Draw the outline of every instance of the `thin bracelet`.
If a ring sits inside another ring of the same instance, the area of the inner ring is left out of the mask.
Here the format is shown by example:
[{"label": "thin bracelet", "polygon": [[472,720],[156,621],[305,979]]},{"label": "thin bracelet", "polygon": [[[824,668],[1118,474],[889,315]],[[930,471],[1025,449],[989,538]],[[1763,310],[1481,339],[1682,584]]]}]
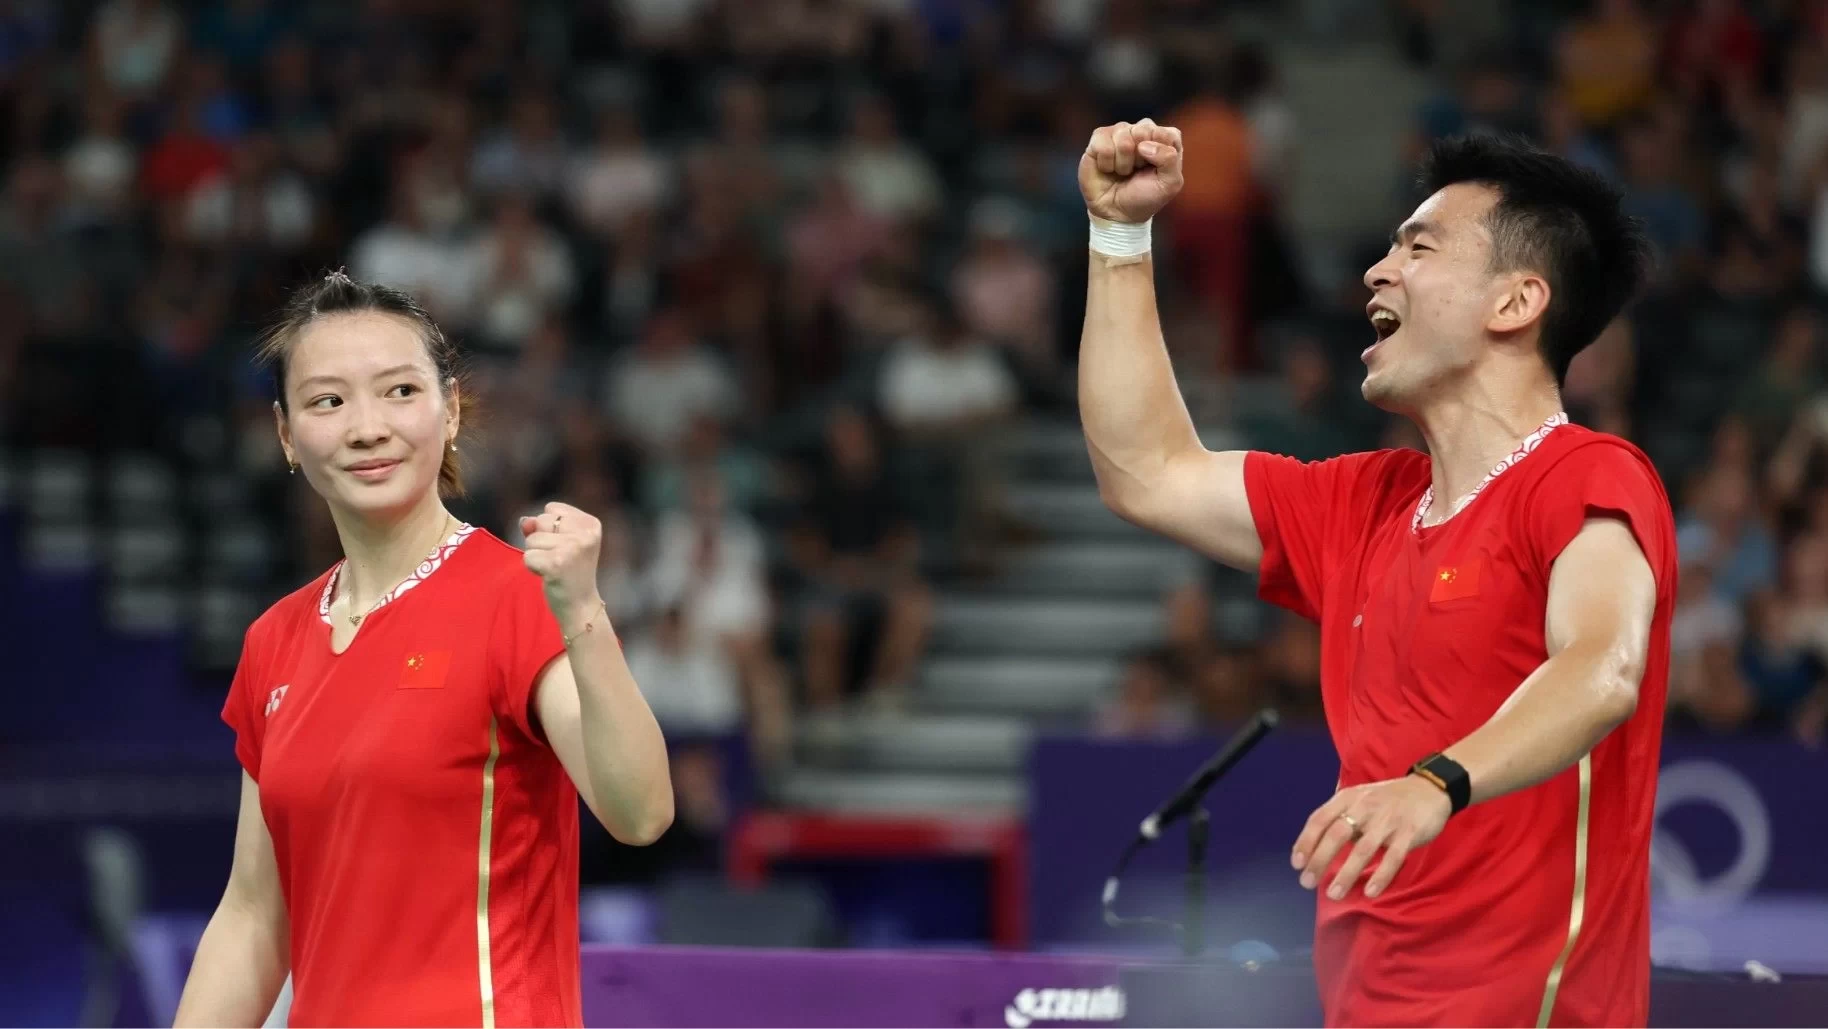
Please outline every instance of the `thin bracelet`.
[{"label": "thin bracelet", "polygon": [[583,627],[576,632],[568,636],[563,636],[563,646],[568,650],[575,640],[588,633],[593,629],[597,612],[602,611],[606,616],[606,601],[600,600],[597,608],[592,610]]}]

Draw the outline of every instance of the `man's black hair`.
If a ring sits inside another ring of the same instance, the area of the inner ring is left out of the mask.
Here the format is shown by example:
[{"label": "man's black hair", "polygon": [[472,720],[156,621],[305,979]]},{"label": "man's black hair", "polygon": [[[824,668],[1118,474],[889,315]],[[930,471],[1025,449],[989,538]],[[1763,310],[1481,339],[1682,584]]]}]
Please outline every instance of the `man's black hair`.
[{"label": "man's black hair", "polygon": [[1499,196],[1487,219],[1493,242],[1494,272],[1527,268],[1543,274],[1552,296],[1542,319],[1540,351],[1560,386],[1574,357],[1594,341],[1634,297],[1649,273],[1650,246],[1640,223],[1621,209],[1622,192],[1601,175],[1515,137],[1480,135],[1444,139],[1434,144],[1421,167],[1418,183],[1426,196],[1458,182],[1490,186]]}]

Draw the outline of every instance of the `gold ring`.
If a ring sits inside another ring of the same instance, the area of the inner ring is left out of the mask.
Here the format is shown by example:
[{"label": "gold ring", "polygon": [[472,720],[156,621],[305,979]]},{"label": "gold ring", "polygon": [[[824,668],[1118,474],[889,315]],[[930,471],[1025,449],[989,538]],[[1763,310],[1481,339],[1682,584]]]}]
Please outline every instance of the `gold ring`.
[{"label": "gold ring", "polygon": [[1357,821],[1348,814],[1341,814],[1339,817],[1352,829],[1353,838],[1356,839],[1362,836],[1362,830]]}]

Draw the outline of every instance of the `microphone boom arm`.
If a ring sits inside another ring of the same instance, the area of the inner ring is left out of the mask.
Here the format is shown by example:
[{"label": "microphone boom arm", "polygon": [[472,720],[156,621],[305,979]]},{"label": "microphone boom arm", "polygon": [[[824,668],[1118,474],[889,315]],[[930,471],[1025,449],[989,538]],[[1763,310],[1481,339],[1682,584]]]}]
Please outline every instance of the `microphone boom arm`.
[{"label": "microphone boom arm", "polygon": [[1158,838],[1161,830],[1189,814],[1199,802],[1206,792],[1268,733],[1279,721],[1279,715],[1274,709],[1266,708],[1257,713],[1215,756],[1193,774],[1187,782],[1171,799],[1143,820],[1139,828],[1139,837],[1147,842]]},{"label": "microphone boom arm", "polygon": [[[1117,915],[1115,908],[1121,878],[1129,862],[1142,847],[1158,838],[1162,829],[1194,811],[1207,791],[1278,723],[1279,717],[1275,709],[1265,708],[1257,713],[1212,759],[1198,769],[1173,797],[1142,821],[1138,834],[1123,851],[1112,873],[1105,882],[1101,895],[1104,923],[1113,928],[1127,924],[1155,924],[1186,932],[1178,923],[1147,916],[1128,918]],[[1204,851],[1203,826],[1197,848],[1202,858]]]}]

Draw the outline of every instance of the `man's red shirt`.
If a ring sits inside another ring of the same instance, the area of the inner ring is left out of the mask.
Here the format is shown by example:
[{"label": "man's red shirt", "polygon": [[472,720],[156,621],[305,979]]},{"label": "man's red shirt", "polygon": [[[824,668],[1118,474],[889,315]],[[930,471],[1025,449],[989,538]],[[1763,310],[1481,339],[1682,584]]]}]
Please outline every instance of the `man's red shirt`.
[{"label": "man's red shirt", "polygon": [[1345,852],[1323,878],[1318,900],[1315,963],[1329,1025],[1645,1025],[1649,990],[1649,858],[1677,566],[1670,504],[1649,460],[1626,441],[1552,419],[1490,475],[1469,504],[1442,524],[1421,528],[1417,512],[1430,483],[1430,458],[1409,450],[1356,454],[1312,464],[1255,452],[1245,460],[1246,486],[1263,549],[1260,596],[1320,623],[1321,683],[1327,723],[1340,758],[1342,788],[1403,776],[1414,762],[1473,733],[1546,658],[1545,621],[1549,575],[1557,557],[1590,517],[1620,518],[1633,532],[1657,579],[1657,602],[1636,712],[1577,765],[1539,785],[1471,807],[1452,818],[1439,838],[1411,854],[1388,890],[1371,900],[1358,888],[1336,903],[1323,894]]},{"label": "man's red shirt", "polygon": [[518,550],[466,526],[368,616],[344,654],[331,651],[328,603],[335,569],[276,604],[251,626],[223,717],[237,734],[236,756],[258,786],[291,924],[292,1025],[581,1025],[578,910],[578,798],[574,785],[537,728],[531,707],[536,676],[564,650],[559,629]]}]

